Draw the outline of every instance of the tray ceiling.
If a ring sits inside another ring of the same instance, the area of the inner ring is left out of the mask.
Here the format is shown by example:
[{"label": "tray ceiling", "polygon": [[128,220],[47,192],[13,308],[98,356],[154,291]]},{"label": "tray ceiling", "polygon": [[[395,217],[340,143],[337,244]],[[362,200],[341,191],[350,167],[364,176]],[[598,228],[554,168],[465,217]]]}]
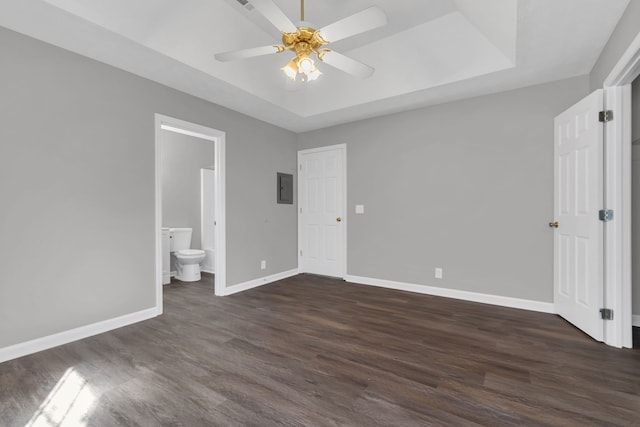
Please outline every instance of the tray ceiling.
[{"label": "tray ceiling", "polygon": [[[233,0],[36,0],[14,0],[0,4],[0,25],[95,59],[293,131],[304,131],[356,120],[589,73],[627,5],[629,0],[341,0],[307,0],[305,18],[318,28],[374,5],[384,10],[388,17],[388,26],[332,44],[331,48],[373,66],[377,70],[370,79],[360,80],[335,70],[319,61],[318,66],[324,74],[317,81],[309,83],[291,82],[279,71],[292,57],[291,52],[228,63],[217,62],[212,55],[218,52],[280,43],[279,32],[256,11]],[[294,22],[299,20],[299,0],[274,0]]]}]

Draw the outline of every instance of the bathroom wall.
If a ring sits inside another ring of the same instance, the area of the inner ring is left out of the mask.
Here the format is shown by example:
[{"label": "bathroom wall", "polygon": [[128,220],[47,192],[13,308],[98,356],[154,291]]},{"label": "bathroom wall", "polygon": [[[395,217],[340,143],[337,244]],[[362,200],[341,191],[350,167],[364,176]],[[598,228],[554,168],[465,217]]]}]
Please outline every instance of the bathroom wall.
[{"label": "bathroom wall", "polygon": [[[553,231],[547,226],[553,217],[554,141],[553,118],[588,94],[589,78],[584,76],[546,84],[352,123],[298,135],[300,149],[343,143],[347,145],[348,177],[348,274],[358,276],[547,302],[553,302]],[[355,204],[365,204],[365,215],[354,215]],[[444,269],[444,279],[433,279],[436,266]]]},{"label": "bathroom wall", "polygon": [[[277,205],[274,187],[277,172],[296,173],[296,136],[292,133],[90,59],[0,27],[0,199],[0,352],[4,347],[155,307],[154,150],[154,112],[207,126],[226,132],[227,250],[227,286],[297,268],[296,205]],[[267,270],[260,270],[260,259],[268,259]]]},{"label": "bathroom wall", "polygon": [[[633,314],[640,317],[640,77],[633,82],[632,89],[632,141],[634,141],[632,148],[632,252],[632,284]],[[638,319],[636,326],[640,326],[640,319]]]},{"label": "bathroom wall", "polygon": [[169,131],[163,130],[161,135],[162,145],[162,205],[163,227],[189,227],[193,229],[191,248],[196,249],[202,249],[201,240],[201,168],[214,169],[214,142]]}]

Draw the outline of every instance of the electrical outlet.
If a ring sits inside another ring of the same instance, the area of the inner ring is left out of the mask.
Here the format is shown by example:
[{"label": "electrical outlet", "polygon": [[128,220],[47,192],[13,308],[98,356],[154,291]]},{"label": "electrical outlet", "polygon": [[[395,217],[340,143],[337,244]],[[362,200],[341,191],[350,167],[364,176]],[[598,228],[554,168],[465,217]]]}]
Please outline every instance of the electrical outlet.
[{"label": "electrical outlet", "polygon": [[262,260],[261,263],[261,268],[262,270],[266,269],[266,260]]},{"label": "electrical outlet", "polygon": [[441,268],[435,268],[435,278],[438,279],[442,279],[443,277],[443,269]]}]

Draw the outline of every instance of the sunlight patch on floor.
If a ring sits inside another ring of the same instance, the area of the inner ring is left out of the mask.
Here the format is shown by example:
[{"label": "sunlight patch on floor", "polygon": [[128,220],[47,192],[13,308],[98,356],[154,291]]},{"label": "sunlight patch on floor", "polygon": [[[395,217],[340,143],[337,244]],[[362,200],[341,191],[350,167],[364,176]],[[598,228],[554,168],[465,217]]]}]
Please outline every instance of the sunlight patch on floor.
[{"label": "sunlight patch on floor", "polygon": [[82,427],[87,425],[87,416],[96,399],[96,397],[88,384],[88,381],[76,372],[74,368],[69,368],[55,386],[26,425],[26,427],[31,427],[76,426]]}]

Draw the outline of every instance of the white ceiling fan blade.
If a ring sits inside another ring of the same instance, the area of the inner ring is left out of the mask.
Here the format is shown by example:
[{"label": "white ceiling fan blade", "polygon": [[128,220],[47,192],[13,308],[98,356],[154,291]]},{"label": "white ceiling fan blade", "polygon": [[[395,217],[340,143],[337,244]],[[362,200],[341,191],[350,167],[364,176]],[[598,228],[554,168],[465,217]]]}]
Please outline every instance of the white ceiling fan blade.
[{"label": "white ceiling fan blade", "polygon": [[359,78],[364,79],[368,78],[374,73],[375,69],[367,65],[341,54],[333,51],[329,51],[322,54],[322,61],[344,72]]},{"label": "white ceiling fan blade", "polygon": [[271,45],[272,46],[266,46],[233,51],[215,54],[216,60],[223,62],[239,60],[260,56],[276,53],[282,52],[282,50],[275,46]]},{"label": "white ceiling fan blade", "polygon": [[286,33],[296,33],[297,28],[278,6],[271,0],[250,0],[250,4],[252,5],[268,20],[281,32]]},{"label": "white ceiling fan blade", "polygon": [[331,43],[386,25],[387,18],[384,12],[379,8],[374,6],[324,27],[319,30],[321,35],[324,40]]}]

